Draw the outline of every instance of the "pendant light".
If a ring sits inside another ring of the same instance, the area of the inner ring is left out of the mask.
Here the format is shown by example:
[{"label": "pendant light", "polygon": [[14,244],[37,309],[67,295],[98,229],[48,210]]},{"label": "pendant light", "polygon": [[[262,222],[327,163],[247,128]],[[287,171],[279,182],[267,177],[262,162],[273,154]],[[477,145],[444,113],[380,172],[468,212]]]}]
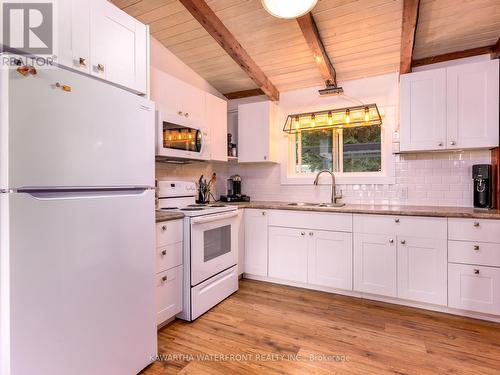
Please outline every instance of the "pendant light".
[{"label": "pendant light", "polygon": [[317,3],[318,0],[262,0],[262,4],[266,11],[275,17],[279,18],[290,19],[296,18],[301,16],[311,11]]}]

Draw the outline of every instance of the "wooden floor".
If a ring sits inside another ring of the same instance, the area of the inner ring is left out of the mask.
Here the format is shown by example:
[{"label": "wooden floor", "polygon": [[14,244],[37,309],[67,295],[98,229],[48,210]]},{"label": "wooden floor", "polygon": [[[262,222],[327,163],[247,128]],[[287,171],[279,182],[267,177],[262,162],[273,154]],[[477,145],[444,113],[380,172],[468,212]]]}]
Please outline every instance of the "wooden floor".
[{"label": "wooden floor", "polygon": [[500,374],[500,324],[337,295],[247,280],[242,280],[238,292],[192,323],[177,321],[159,331],[159,353],[165,357],[145,370],[141,375],[178,374],[387,374]]}]

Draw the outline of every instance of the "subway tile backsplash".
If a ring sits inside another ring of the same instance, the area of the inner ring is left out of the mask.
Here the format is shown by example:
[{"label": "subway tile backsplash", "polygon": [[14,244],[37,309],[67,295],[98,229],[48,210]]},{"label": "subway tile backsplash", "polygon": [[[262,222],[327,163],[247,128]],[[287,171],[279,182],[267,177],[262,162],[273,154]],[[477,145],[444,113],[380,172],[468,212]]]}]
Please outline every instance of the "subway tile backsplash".
[{"label": "subway tile backsplash", "polygon": [[[395,166],[396,184],[358,184],[337,186],[343,191],[343,201],[347,203],[378,204],[426,205],[451,206],[472,206],[472,164],[491,163],[489,150],[442,153],[425,153],[395,155]],[[241,174],[243,181],[243,193],[251,196],[252,200],[325,202],[330,200],[330,185],[281,185],[279,165],[206,163],[181,166],[157,165],[157,177],[161,179],[171,178],[185,180],[197,180],[202,173],[208,176],[215,170],[218,175],[217,192],[224,194],[225,186],[225,179],[232,174]]]}]

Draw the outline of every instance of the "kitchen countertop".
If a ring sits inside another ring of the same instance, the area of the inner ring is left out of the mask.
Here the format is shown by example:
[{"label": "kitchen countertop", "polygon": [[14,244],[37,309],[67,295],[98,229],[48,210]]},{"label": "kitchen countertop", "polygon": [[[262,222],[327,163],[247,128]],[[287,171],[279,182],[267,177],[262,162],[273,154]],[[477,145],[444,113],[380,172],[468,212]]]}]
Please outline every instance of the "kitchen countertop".
[{"label": "kitchen countertop", "polygon": [[423,206],[387,205],[349,204],[343,207],[337,208],[302,206],[288,206],[289,202],[259,201],[254,202],[230,203],[240,208],[267,209],[274,209],[300,211],[325,212],[369,214],[389,215],[410,216],[421,216],[438,217],[459,218],[494,219],[500,220],[500,210],[483,210],[466,207]]},{"label": "kitchen countertop", "polygon": [[172,212],[158,211],[158,209],[155,213],[156,215],[156,222],[163,222],[167,221],[183,219],[185,215],[183,213],[179,212]]}]

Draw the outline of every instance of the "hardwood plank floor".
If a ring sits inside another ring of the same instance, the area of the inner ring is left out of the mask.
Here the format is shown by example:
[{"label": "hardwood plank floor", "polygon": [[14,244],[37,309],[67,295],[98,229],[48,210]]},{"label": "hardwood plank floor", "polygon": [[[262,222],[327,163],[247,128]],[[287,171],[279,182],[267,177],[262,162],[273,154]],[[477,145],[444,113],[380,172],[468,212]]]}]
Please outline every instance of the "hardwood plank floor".
[{"label": "hardwood plank floor", "polygon": [[326,293],[242,279],[238,292],[192,323],[178,320],[158,332],[160,360],[148,367],[141,375],[187,374],[415,374],[500,374],[500,324],[482,321],[440,313]]}]

